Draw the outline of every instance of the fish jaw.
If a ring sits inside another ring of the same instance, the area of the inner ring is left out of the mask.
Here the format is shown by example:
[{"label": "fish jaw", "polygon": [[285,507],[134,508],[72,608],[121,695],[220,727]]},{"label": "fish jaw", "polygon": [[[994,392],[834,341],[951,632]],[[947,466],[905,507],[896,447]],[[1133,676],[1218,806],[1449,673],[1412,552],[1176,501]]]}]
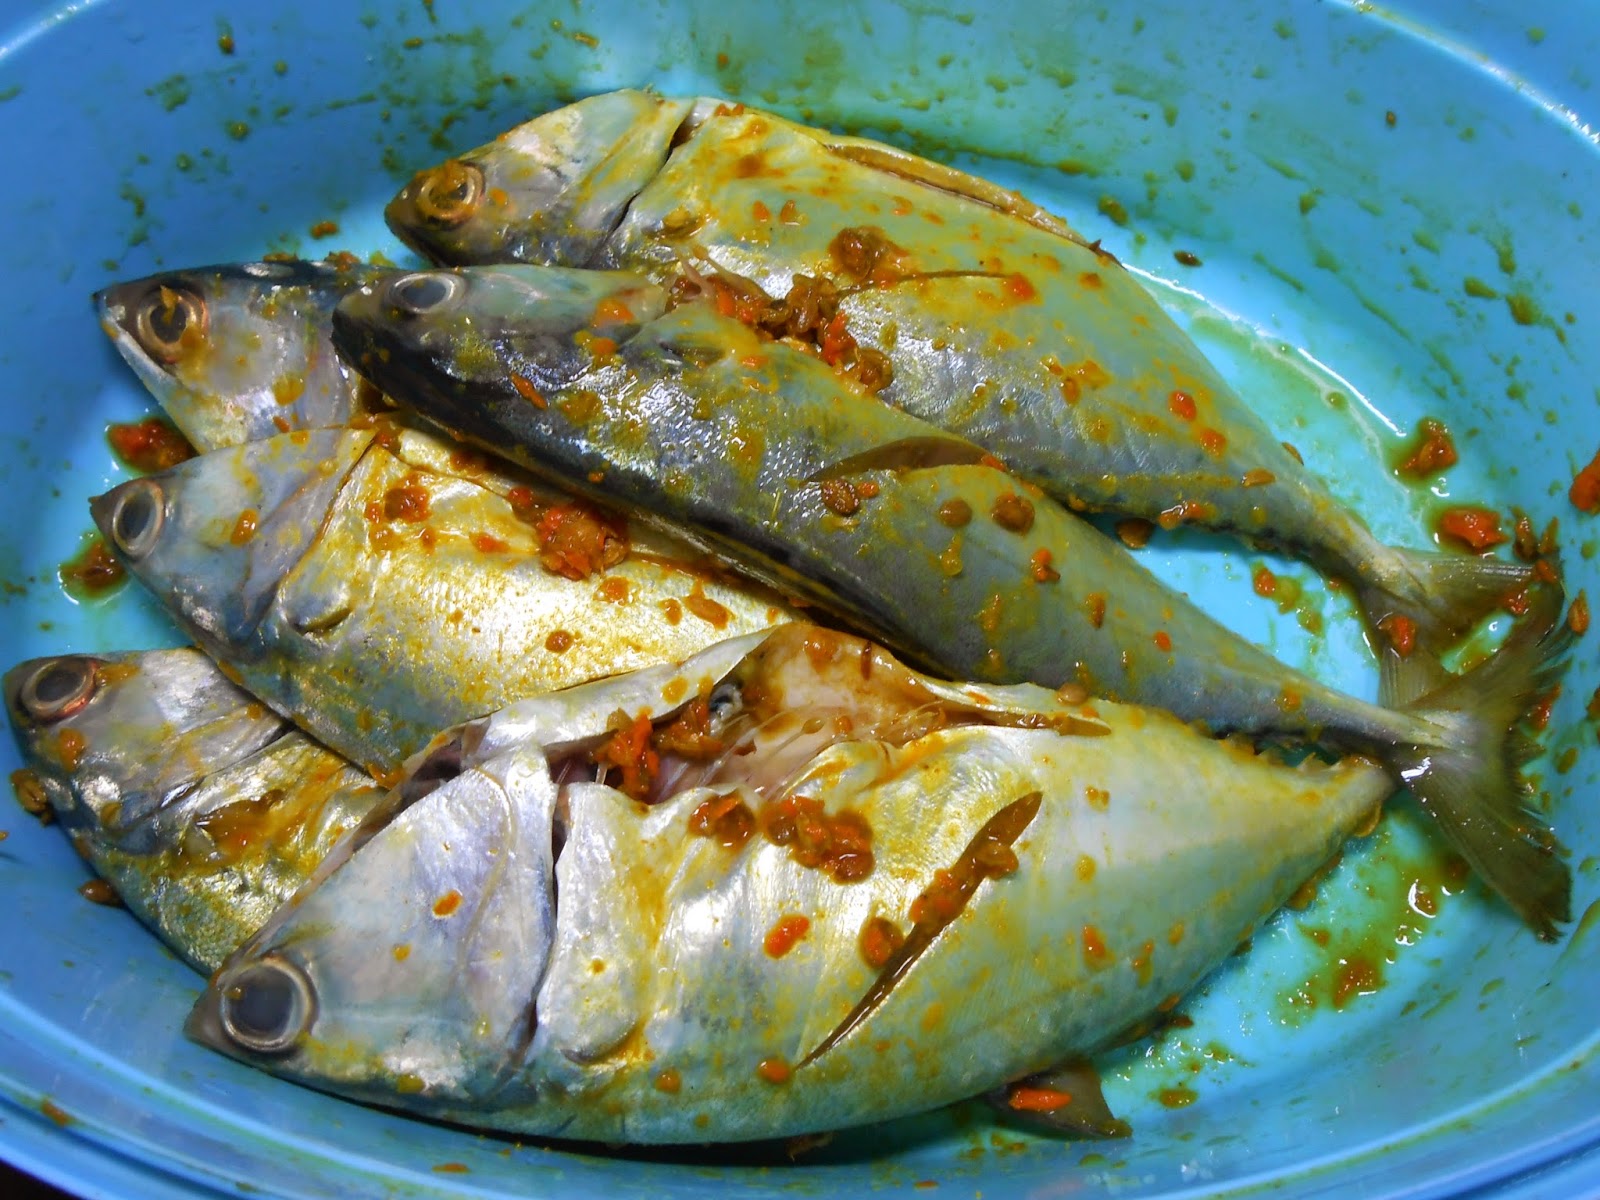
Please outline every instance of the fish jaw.
[{"label": "fish jaw", "polygon": [[[185,1027],[189,1037],[240,1060],[328,1089],[385,1104],[410,1097],[469,1104],[491,1096],[508,1064],[507,1050],[525,1042],[538,982],[543,975],[554,911],[552,833],[556,792],[539,753],[513,755],[461,774],[405,809],[316,888],[282,910],[222,968],[197,1003]],[[463,1029],[476,1031],[464,1042],[456,1036]],[[353,973],[337,969],[360,962]]]},{"label": "fish jaw", "polygon": [[[344,424],[358,412],[357,376],[334,355],[328,336],[332,308],[345,293],[390,272],[365,265],[296,261],[274,261],[211,266],[171,272],[112,285],[94,296],[103,326],[121,354],[181,431],[203,452],[298,429]],[[182,332],[173,334],[176,313],[184,313]]]},{"label": "fish jaw", "polygon": [[91,501],[91,513],[107,542],[136,576],[156,593],[190,633],[220,658],[249,638],[265,614],[280,583],[316,537],[344,481],[373,439],[372,431],[327,429],[298,432],[204,454],[156,475],[126,482]]},{"label": "fish jaw", "polygon": [[385,208],[385,220],[404,243],[438,263],[534,261],[566,266],[589,266],[637,193],[656,173],[668,154],[673,137],[692,108],[692,101],[664,99],[642,91],[622,90],[592,97],[537,117],[492,142],[416,175]]}]

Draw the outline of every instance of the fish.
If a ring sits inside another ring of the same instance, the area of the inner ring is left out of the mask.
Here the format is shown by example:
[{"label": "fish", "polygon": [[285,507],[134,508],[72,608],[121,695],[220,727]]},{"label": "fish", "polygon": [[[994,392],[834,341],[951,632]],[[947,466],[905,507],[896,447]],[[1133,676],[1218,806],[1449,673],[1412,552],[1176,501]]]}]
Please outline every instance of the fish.
[{"label": "fish", "polygon": [[[1556,588],[1500,655],[1395,710],[1332,690],[1245,641],[1149,574],[1117,543],[1007,470],[985,452],[851,387],[816,353],[758,333],[704,299],[685,301],[584,361],[566,358],[564,387],[548,375],[541,405],[527,402],[499,364],[538,357],[537,344],[475,297],[504,289],[506,277],[561,269],[507,266],[407,274],[347,296],[334,313],[334,343],[388,395],[457,435],[577,490],[603,496],[638,515],[686,529],[751,574],[833,614],[892,649],[953,678],[996,683],[1077,684],[1110,699],[1159,707],[1218,731],[1285,737],[1370,755],[1416,793],[1449,840],[1541,937],[1551,937],[1570,909],[1570,873],[1544,820],[1525,805],[1518,769],[1531,751],[1514,727],[1520,714],[1559,677],[1571,645]],[[459,338],[496,349],[458,353]]]},{"label": "fish", "polygon": [[200,650],[186,648],[156,651],[58,655],[27,660],[6,673],[3,684],[7,708],[26,765],[12,780],[29,809],[53,812],[79,853],[134,915],[187,963],[209,976],[304,884],[346,832],[359,828],[386,793],[372,779],[301,733],[234,684]]},{"label": "fish", "polygon": [[328,339],[332,308],[348,291],[381,278],[392,269],[340,259],[327,261],[273,260],[182,269],[115,284],[94,294],[103,330],[181,432],[202,453],[293,430],[345,424],[364,413],[384,411],[380,398],[362,390],[360,376],[337,357]]},{"label": "fish", "polygon": [[711,642],[786,620],[791,611],[780,597],[716,574],[696,551],[581,502],[474,463],[459,447],[419,430],[384,422],[367,427],[299,431],[200,455],[162,473],[126,481],[91,502],[91,513],[113,553],[161,600],[180,628],[254,694],[327,746],[382,780],[442,728],[496,710],[516,699],[652,663],[675,661]]},{"label": "fish", "polygon": [[[1370,828],[1392,787],[1383,768],[1360,756],[1290,765],[1239,740],[1215,740],[1166,712],[1021,686],[948,683],[915,672],[860,638],[799,623],[714,645],[688,661],[533,699],[444,735],[409,765],[408,801],[334,870],[276,915],[211,981],[185,1025],[190,1038],[268,1072],[349,1098],[479,1128],[617,1143],[725,1142],[800,1135],[892,1118],[1004,1088],[1012,1110],[1066,1108],[1068,1097],[1028,1083],[1174,1004],[1354,835]],[[637,722],[674,782],[640,803],[606,751]],[[686,724],[709,742],[672,767]]]},{"label": "fish", "polygon": [[390,201],[385,217],[401,239],[442,266],[524,262],[643,271],[659,281],[720,276],[743,282],[744,303],[725,298],[727,309],[830,347],[847,371],[862,363],[883,399],[991,451],[1024,477],[1076,509],[1130,514],[1169,528],[1193,524],[1304,558],[1327,576],[1349,583],[1380,645],[1420,643],[1440,651],[1527,582],[1528,569],[1515,562],[1387,545],[1326,487],[1248,406],[1134,275],[1101,246],[1015,192],[884,144],[808,127],[738,104],[619,91],[579,100],[417,175]]}]

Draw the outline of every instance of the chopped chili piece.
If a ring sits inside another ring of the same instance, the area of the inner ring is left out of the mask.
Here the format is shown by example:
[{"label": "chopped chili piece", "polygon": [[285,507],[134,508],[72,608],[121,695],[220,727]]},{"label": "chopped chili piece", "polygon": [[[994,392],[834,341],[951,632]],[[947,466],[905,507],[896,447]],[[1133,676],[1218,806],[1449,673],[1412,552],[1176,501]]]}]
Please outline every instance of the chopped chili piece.
[{"label": "chopped chili piece", "polygon": [[162,471],[195,456],[196,450],[173,425],[160,417],[152,417],[136,423],[114,424],[107,427],[107,441],[119,459],[135,470],[148,473]]},{"label": "chopped chili piece", "polygon": [[1501,531],[1499,514],[1489,509],[1478,506],[1459,506],[1448,509],[1440,516],[1437,527],[1440,535],[1463,545],[1475,552],[1481,552],[1505,541],[1505,534]]},{"label": "chopped chili piece", "polygon": [[401,520],[414,523],[426,520],[431,510],[430,494],[426,489],[416,484],[408,483],[388,489],[384,495],[383,506],[384,515],[389,520]]},{"label": "chopped chili piece", "polygon": [[610,720],[612,737],[594,752],[593,758],[597,766],[621,770],[621,782],[613,786],[635,800],[642,800],[648,795],[659,770],[659,757],[651,745],[652,724],[648,715],[641,713],[637,718],[630,718],[619,710]]},{"label": "chopped chili piece", "polygon": [[1568,624],[1573,633],[1580,636],[1586,633],[1590,625],[1590,611],[1585,590],[1580,590],[1570,607],[1568,615]]},{"label": "chopped chili piece", "polygon": [[1169,397],[1169,410],[1176,416],[1185,421],[1192,421],[1196,419],[1197,413],[1197,407],[1193,396],[1183,390],[1174,390]]},{"label": "chopped chili piece", "polygon": [[860,506],[860,500],[850,482],[840,479],[827,479],[820,483],[821,495],[824,506],[837,515],[848,516],[856,512]]},{"label": "chopped chili piece", "polygon": [[805,796],[791,795],[763,806],[759,821],[765,837],[774,844],[787,847],[793,860],[803,867],[823,869],[838,883],[856,882],[870,875],[875,864],[871,829],[865,818],[849,810],[831,813],[825,811],[821,802]]},{"label": "chopped chili piece", "polygon": [[936,514],[939,521],[948,527],[957,528],[965,525],[970,522],[972,515],[971,506],[964,500],[955,498],[946,501],[941,504]]},{"label": "chopped chili piece", "polygon": [[1061,575],[1052,567],[1053,556],[1050,550],[1046,548],[1041,548],[1033,552],[1030,559],[1032,578],[1037,582],[1044,583],[1058,581]]},{"label": "chopped chili piece", "polygon": [[1025,498],[1011,492],[1006,492],[995,501],[991,511],[991,518],[1003,528],[1016,533],[1026,533],[1031,527],[1035,518],[1035,512],[1033,504]]},{"label": "chopped chili piece", "polygon": [[1129,547],[1137,549],[1146,546],[1155,527],[1151,522],[1142,518],[1129,518],[1116,522],[1115,529],[1118,537]]},{"label": "chopped chili piece", "polygon": [[798,942],[808,934],[811,923],[808,917],[796,914],[781,916],[774,924],[765,937],[763,945],[764,952],[771,958],[781,958],[788,954]]},{"label": "chopped chili piece", "polygon": [[1594,458],[1585,466],[1578,471],[1569,490],[1569,499],[1574,506],[1583,512],[1592,513],[1600,509],[1600,452],[1597,452]]},{"label": "chopped chili piece", "polygon": [[615,566],[627,557],[629,546],[626,528],[619,519],[581,502],[558,504],[544,511],[534,526],[539,540],[541,565],[550,572],[574,580],[582,580],[592,573]]},{"label": "chopped chili piece", "polygon": [[859,938],[859,947],[863,958],[871,968],[880,969],[901,949],[906,939],[904,933],[897,924],[881,916],[874,916],[864,923]]},{"label": "chopped chili piece", "polygon": [[1055,1089],[1023,1086],[1018,1085],[1011,1089],[1007,1098],[1007,1106],[1016,1111],[1035,1112],[1053,1112],[1071,1103],[1072,1095]]},{"label": "chopped chili piece", "polygon": [[1398,474],[1414,480],[1425,479],[1456,464],[1459,459],[1451,435],[1443,423],[1433,418],[1425,418],[1419,423],[1414,443],[1395,468]]},{"label": "chopped chili piece", "polygon": [[1415,622],[1404,614],[1392,614],[1379,621],[1379,629],[1387,635],[1393,648],[1400,657],[1408,657],[1414,649],[1417,630]]},{"label": "chopped chili piece", "polygon": [[736,849],[745,844],[754,832],[755,816],[735,791],[706,800],[699,804],[689,818],[689,829],[693,834],[710,838],[729,849]]},{"label": "chopped chili piece", "polygon": [[707,696],[701,695],[686,704],[673,721],[658,728],[651,738],[657,751],[696,761],[710,760],[726,749],[724,741],[710,733],[710,711]]}]

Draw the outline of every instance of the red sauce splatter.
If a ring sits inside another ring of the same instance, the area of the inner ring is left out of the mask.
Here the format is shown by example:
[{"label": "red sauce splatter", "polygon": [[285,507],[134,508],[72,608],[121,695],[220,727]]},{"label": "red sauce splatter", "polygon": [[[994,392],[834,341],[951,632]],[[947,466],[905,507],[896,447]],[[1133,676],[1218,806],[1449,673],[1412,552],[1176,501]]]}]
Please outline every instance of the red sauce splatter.
[{"label": "red sauce splatter", "polygon": [[107,441],[118,458],[134,470],[147,473],[163,471],[196,455],[195,449],[173,425],[160,417],[151,417],[137,423],[113,424],[107,427]]}]

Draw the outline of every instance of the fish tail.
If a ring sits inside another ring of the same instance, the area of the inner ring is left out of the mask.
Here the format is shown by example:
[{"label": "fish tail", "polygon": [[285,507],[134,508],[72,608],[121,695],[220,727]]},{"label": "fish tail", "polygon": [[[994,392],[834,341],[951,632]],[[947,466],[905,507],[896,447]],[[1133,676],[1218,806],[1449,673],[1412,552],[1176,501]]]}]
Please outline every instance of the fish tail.
[{"label": "fish tail", "polygon": [[1525,565],[1492,557],[1386,548],[1384,570],[1368,574],[1362,581],[1360,600],[1370,625],[1390,644],[1405,649],[1414,642],[1439,653],[1471,629],[1480,619],[1528,584],[1533,572]]},{"label": "fish tail", "polygon": [[1452,676],[1402,709],[1438,732],[1425,742],[1396,746],[1387,755],[1389,768],[1402,779],[1439,826],[1446,840],[1543,940],[1555,940],[1558,924],[1570,919],[1571,874],[1563,848],[1543,816],[1528,806],[1529,789],[1520,770],[1540,749],[1519,724],[1532,706],[1556,687],[1575,638],[1562,616],[1560,589],[1541,589],[1530,603],[1530,610],[1493,657],[1460,676]]}]

